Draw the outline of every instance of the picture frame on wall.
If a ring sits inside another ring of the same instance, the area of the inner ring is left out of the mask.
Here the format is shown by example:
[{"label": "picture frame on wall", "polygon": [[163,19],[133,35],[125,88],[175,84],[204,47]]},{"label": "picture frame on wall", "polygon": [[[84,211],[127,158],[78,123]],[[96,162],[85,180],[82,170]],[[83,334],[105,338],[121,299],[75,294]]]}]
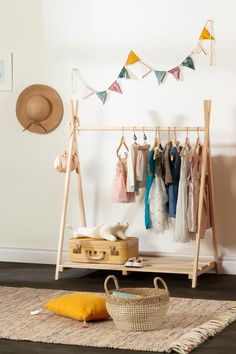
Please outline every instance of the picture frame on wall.
[{"label": "picture frame on wall", "polygon": [[13,88],[13,54],[11,53],[0,53],[0,91],[11,91]]}]

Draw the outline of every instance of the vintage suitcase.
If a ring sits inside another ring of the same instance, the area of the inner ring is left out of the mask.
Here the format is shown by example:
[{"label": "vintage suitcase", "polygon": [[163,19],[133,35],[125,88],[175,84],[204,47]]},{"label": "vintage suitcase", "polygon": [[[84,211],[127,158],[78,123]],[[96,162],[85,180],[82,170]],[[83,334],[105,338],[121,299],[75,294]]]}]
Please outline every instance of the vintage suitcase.
[{"label": "vintage suitcase", "polygon": [[134,237],[128,237],[127,240],[108,241],[106,240],[88,238],[70,239],[69,242],[69,257],[70,261],[75,262],[102,263],[115,264],[124,264],[127,260],[129,258],[138,256],[138,238]]}]

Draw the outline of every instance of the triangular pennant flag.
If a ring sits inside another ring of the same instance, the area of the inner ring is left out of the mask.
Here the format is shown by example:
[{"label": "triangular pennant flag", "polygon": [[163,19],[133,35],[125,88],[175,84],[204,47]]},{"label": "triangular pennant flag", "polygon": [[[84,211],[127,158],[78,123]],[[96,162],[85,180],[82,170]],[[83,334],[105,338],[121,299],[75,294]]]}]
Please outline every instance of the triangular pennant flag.
[{"label": "triangular pennant flag", "polygon": [[193,60],[191,57],[192,56],[188,56],[181,64],[181,65],[189,68],[195,70],[195,68]]},{"label": "triangular pennant flag", "polygon": [[154,70],[156,77],[158,81],[158,84],[161,84],[163,81],[165,77],[166,73],[166,71],[160,71]]},{"label": "triangular pennant flag", "polygon": [[202,40],[214,40],[214,38],[206,27],[204,27],[200,35],[199,39]]},{"label": "triangular pennant flag", "polygon": [[178,66],[168,71],[170,73],[174,76],[176,80],[179,80],[180,76],[180,67]]},{"label": "triangular pennant flag", "polygon": [[193,55],[197,54],[201,54],[202,51],[205,55],[208,55],[208,52],[206,48],[204,48],[200,40],[199,42],[196,47],[195,47],[191,53]]},{"label": "triangular pennant flag", "polygon": [[118,77],[121,78],[129,79],[130,78],[127,70],[125,67],[126,66],[124,66],[121,71]]},{"label": "triangular pennant flag", "polygon": [[84,86],[82,90],[82,98],[85,99],[89,97],[94,94],[94,92],[90,87],[86,86]]},{"label": "triangular pennant flag", "polygon": [[152,69],[148,69],[143,75],[143,78],[147,77],[153,70]]},{"label": "triangular pennant flag", "polygon": [[130,65],[138,61],[140,61],[139,57],[132,51],[130,51],[130,52],[127,59],[126,64],[126,65]]},{"label": "triangular pennant flag", "polygon": [[150,73],[154,70],[143,63],[142,64],[142,78],[144,78],[150,74]]},{"label": "triangular pennant flag", "polygon": [[142,66],[140,62],[135,62],[135,63],[129,66],[127,70],[128,74],[130,80],[141,80],[142,78]]},{"label": "triangular pennant flag", "polygon": [[114,82],[113,83],[108,89],[108,90],[116,92],[122,94],[122,91],[120,86],[118,82],[116,81]]},{"label": "triangular pennant flag", "polygon": [[96,92],[96,94],[98,97],[102,102],[104,104],[106,100],[107,96],[107,92],[106,91],[102,91],[100,92]]},{"label": "triangular pennant flag", "polygon": [[206,48],[205,49],[201,43],[199,43],[200,53],[201,51],[206,55],[208,55],[209,54]]}]

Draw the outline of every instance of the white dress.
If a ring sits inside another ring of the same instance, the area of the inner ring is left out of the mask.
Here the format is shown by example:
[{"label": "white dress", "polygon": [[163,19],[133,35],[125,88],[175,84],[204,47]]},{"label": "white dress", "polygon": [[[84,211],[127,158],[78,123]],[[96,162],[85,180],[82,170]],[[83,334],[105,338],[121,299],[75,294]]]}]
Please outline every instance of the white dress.
[{"label": "white dress", "polygon": [[176,215],[174,235],[174,239],[175,241],[184,243],[189,241],[191,239],[190,234],[188,228],[187,216],[188,202],[188,198],[189,178],[191,166],[190,161],[191,151],[188,151],[181,159],[181,165],[179,185],[178,191],[178,195],[176,211]]},{"label": "white dress", "polygon": [[160,172],[157,171],[152,184],[149,195],[149,206],[151,223],[154,230],[157,232],[163,233],[168,227],[168,221],[167,206],[168,198],[165,185]]}]

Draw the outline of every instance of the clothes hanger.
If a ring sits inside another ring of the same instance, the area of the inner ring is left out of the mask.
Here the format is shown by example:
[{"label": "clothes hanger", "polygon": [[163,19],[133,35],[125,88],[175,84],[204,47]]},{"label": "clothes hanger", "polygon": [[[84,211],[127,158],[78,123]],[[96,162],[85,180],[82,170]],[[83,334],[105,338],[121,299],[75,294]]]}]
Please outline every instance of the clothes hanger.
[{"label": "clothes hanger", "polygon": [[127,154],[129,150],[125,140],[124,132],[124,128],[122,128],[122,135],[120,141],[120,143],[116,151],[117,157],[120,158],[119,152],[122,146],[124,146],[127,151]]},{"label": "clothes hanger", "polygon": [[163,148],[161,144],[160,128],[159,126],[158,129],[158,137],[157,134],[157,128],[156,126],[155,136],[156,144],[154,148],[153,147],[154,153],[153,160],[154,158],[154,160],[158,158],[159,154],[159,152],[163,152]]},{"label": "clothes hanger", "polygon": [[200,148],[198,147],[201,147],[202,143],[201,145],[201,141],[199,133],[199,127],[197,127],[197,137],[194,148],[196,151]]},{"label": "clothes hanger", "polygon": [[133,136],[134,144],[137,144],[137,135],[135,133],[135,125],[133,128]]},{"label": "clothes hanger", "polygon": [[146,145],[147,143],[147,137],[144,130],[145,127],[143,125],[143,145]]},{"label": "clothes hanger", "polygon": [[180,156],[185,156],[187,152],[189,152],[191,148],[189,137],[188,133],[189,129],[187,126],[186,131],[186,137],[185,141],[184,146],[181,151],[180,154]]},{"label": "clothes hanger", "polygon": [[158,127],[158,131],[157,146],[158,150],[163,152],[163,150],[164,150],[162,145],[161,142],[160,127]]},{"label": "clothes hanger", "polygon": [[[176,128],[175,126],[174,129],[174,136],[172,140],[172,147],[176,147],[177,150],[179,143],[177,140],[176,129]],[[170,158],[172,162],[174,160],[174,156],[171,154]]]},{"label": "clothes hanger", "polygon": [[156,127],[154,139],[152,147],[153,151],[158,145],[157,130],[157,127]]},{"label": "clothes hanger", "polygon": [[158,135],[157,142],[157,146],[161,146],[161,138],[160,131],[160,127],[158,127]]},{"label": "clothes hanger", "polygon": [[197,129],[197,138],[194,146],[193,153],[190,157],[190,161],[193,161],[195,153],[198,154],[200,149],[202,148],[201,140],[199,134],[199,126]]},{"label": "clothes hanger", "polygon": [[186,133],[187,133],[185,141],[185,147],[187,151],[189,151],[191,147],[188,133],[189,129],[187,126]]},{"label": "clothes hanger", "polygon": [[173,145],[177,147],[179,147],[179,142],[177,138],[176,127],[174,127],[174,134]]},{"label": "clothes hanger", "polygon": [[172,142],[171,141],[170,132],[170,127],[168,127],[168,143]]}]

